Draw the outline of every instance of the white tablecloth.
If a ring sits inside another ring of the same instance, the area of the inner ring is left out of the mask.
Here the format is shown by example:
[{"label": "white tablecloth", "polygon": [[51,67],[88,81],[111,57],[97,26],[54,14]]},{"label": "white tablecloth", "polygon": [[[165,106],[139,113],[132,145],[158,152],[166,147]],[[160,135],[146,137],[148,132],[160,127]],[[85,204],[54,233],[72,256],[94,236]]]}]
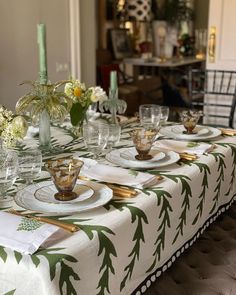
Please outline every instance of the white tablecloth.
[{"label": "white tablecloth", "polygon": [[[217,217],[229,207],[236,194],[236,180],[235,176],[236,162],[236,137],[222,137],[215,140],[216,147],[213,152],[207,155],[201,155],[197,161],[182,161],[160,169],[148,172],[164,176],[163,180],[155,187],[141,190],[137,197],[128,199],[113,198],[108,204],[98,209],[59,218],[78,225],[81,230],[73,234],[69,234],[62,240],[53,241],[46,249],[39,249],[34,255],[24,255],[0,246],[0,294],[8,293],[16,295],[49,294],[47,295],[70,294],[102,295],[107,294],[141,294],[184,252]],[[65,130],[58,130],[58,134],[65,133],[65,138],[58,139],[64,146],[64,155],[70,155],[89,156],[81,139],[73,139],[71,133]],[[126,142],[129,126],[123,129],[121,146]],[[43,172],[42,178],[46,176]]]}]

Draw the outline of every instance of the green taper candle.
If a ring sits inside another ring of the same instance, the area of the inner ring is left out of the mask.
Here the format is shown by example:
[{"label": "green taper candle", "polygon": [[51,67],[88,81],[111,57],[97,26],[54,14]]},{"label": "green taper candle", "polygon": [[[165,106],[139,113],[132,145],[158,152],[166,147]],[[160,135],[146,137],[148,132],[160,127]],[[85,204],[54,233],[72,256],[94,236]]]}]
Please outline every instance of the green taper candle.
[{"label": "green taper candle", "polygon": [[115,71],[111,71],[110,74],[110,90],[114,90],[113,91],[117,89],[117,72]]},{"label": "green taper candle", "polygon": [[40,84],[47,84],[48,77],[47,76],[47,65],[46,46],[46,29],[45,24],[38,24],[37,28],[37,32],[39,51],[39,68]]}]

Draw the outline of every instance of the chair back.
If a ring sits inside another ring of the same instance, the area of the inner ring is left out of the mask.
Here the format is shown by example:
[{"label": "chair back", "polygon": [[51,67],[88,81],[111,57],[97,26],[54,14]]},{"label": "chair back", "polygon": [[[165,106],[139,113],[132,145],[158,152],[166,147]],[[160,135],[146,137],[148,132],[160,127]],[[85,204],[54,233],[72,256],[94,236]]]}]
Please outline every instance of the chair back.
[{"label": "chair back", "polygon": [[236,105],[236,71],[212,70],[190,69],[188,77],[188,88],[191,104],[192,107],[201,108],[203,109],[204,119],[204,123],[221,126],[222,125],[228,127],[233,128],[234,116]]}]

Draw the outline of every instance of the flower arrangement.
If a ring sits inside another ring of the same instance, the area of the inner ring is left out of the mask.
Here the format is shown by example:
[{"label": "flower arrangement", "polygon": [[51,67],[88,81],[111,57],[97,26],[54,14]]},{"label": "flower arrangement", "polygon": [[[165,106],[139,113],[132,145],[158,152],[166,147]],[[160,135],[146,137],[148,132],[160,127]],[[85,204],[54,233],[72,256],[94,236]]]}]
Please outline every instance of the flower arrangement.
[{"label": "flower arrangement", "polygon": [[20,116],[15,116],[12,111],[8,110],[3,106],[0,106],[0,136],[2,139],[5,146],[9,147],[13,147],[16,143],[18,140],[23,139],[23,138],[26,134],[28,127],[28,125],[24,117]]},{"label": "flower arrangement", "polygon": [[66,83],[64,91],[67,96],[72,99],[73,103],[73,104],[70,111],[71,122],[73,126],[77,126],[82,124],[82,123],[86,118],[86,112],[91,104],[98,102],[101,103],[106,100],[108,99],[106,94],[104,90],[100,87],[98,86],[94,87],[86,88],[85,84],[80,82],[79,80],[73,79],[72,80],[67,83]]},{"label": "flower arrangement", "polygon": [[29,109],[32,120],[35,121],[44,110],[46,110],[51,119],[55,120],[59,119],[59,120],[63,121],[66,116],[69,112],[73,103],[72,99],[67,96],[63,91],[58,91],[57,89],[64,84],[68,82],[68,80],[64,81],[59,81],[55,83],[51,84],[50,83],[46,84],[42,84],[37,81],[34,82],[30,81],[25,81],[20,85],[27,84],[32,85],[32,90],[27,94],[19,99],[16,105],[16,113],[19,114],[23,113]]}]

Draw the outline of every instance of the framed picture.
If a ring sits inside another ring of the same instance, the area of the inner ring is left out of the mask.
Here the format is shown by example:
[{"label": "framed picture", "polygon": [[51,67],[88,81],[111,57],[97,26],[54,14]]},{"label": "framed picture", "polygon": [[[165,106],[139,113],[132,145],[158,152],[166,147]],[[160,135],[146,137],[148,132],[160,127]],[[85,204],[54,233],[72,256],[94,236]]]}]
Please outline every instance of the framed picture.
[{"label": "framed picture", "polygon": [[129,31],[128,29],[124,29],[118,28],[120,29],[111,29],[110,32],[110,36],[112,48],[114,54],[114,58],[117,59],[122,59],[127,57],[131,57],[133,53],[130,35],[129,36]]}]

